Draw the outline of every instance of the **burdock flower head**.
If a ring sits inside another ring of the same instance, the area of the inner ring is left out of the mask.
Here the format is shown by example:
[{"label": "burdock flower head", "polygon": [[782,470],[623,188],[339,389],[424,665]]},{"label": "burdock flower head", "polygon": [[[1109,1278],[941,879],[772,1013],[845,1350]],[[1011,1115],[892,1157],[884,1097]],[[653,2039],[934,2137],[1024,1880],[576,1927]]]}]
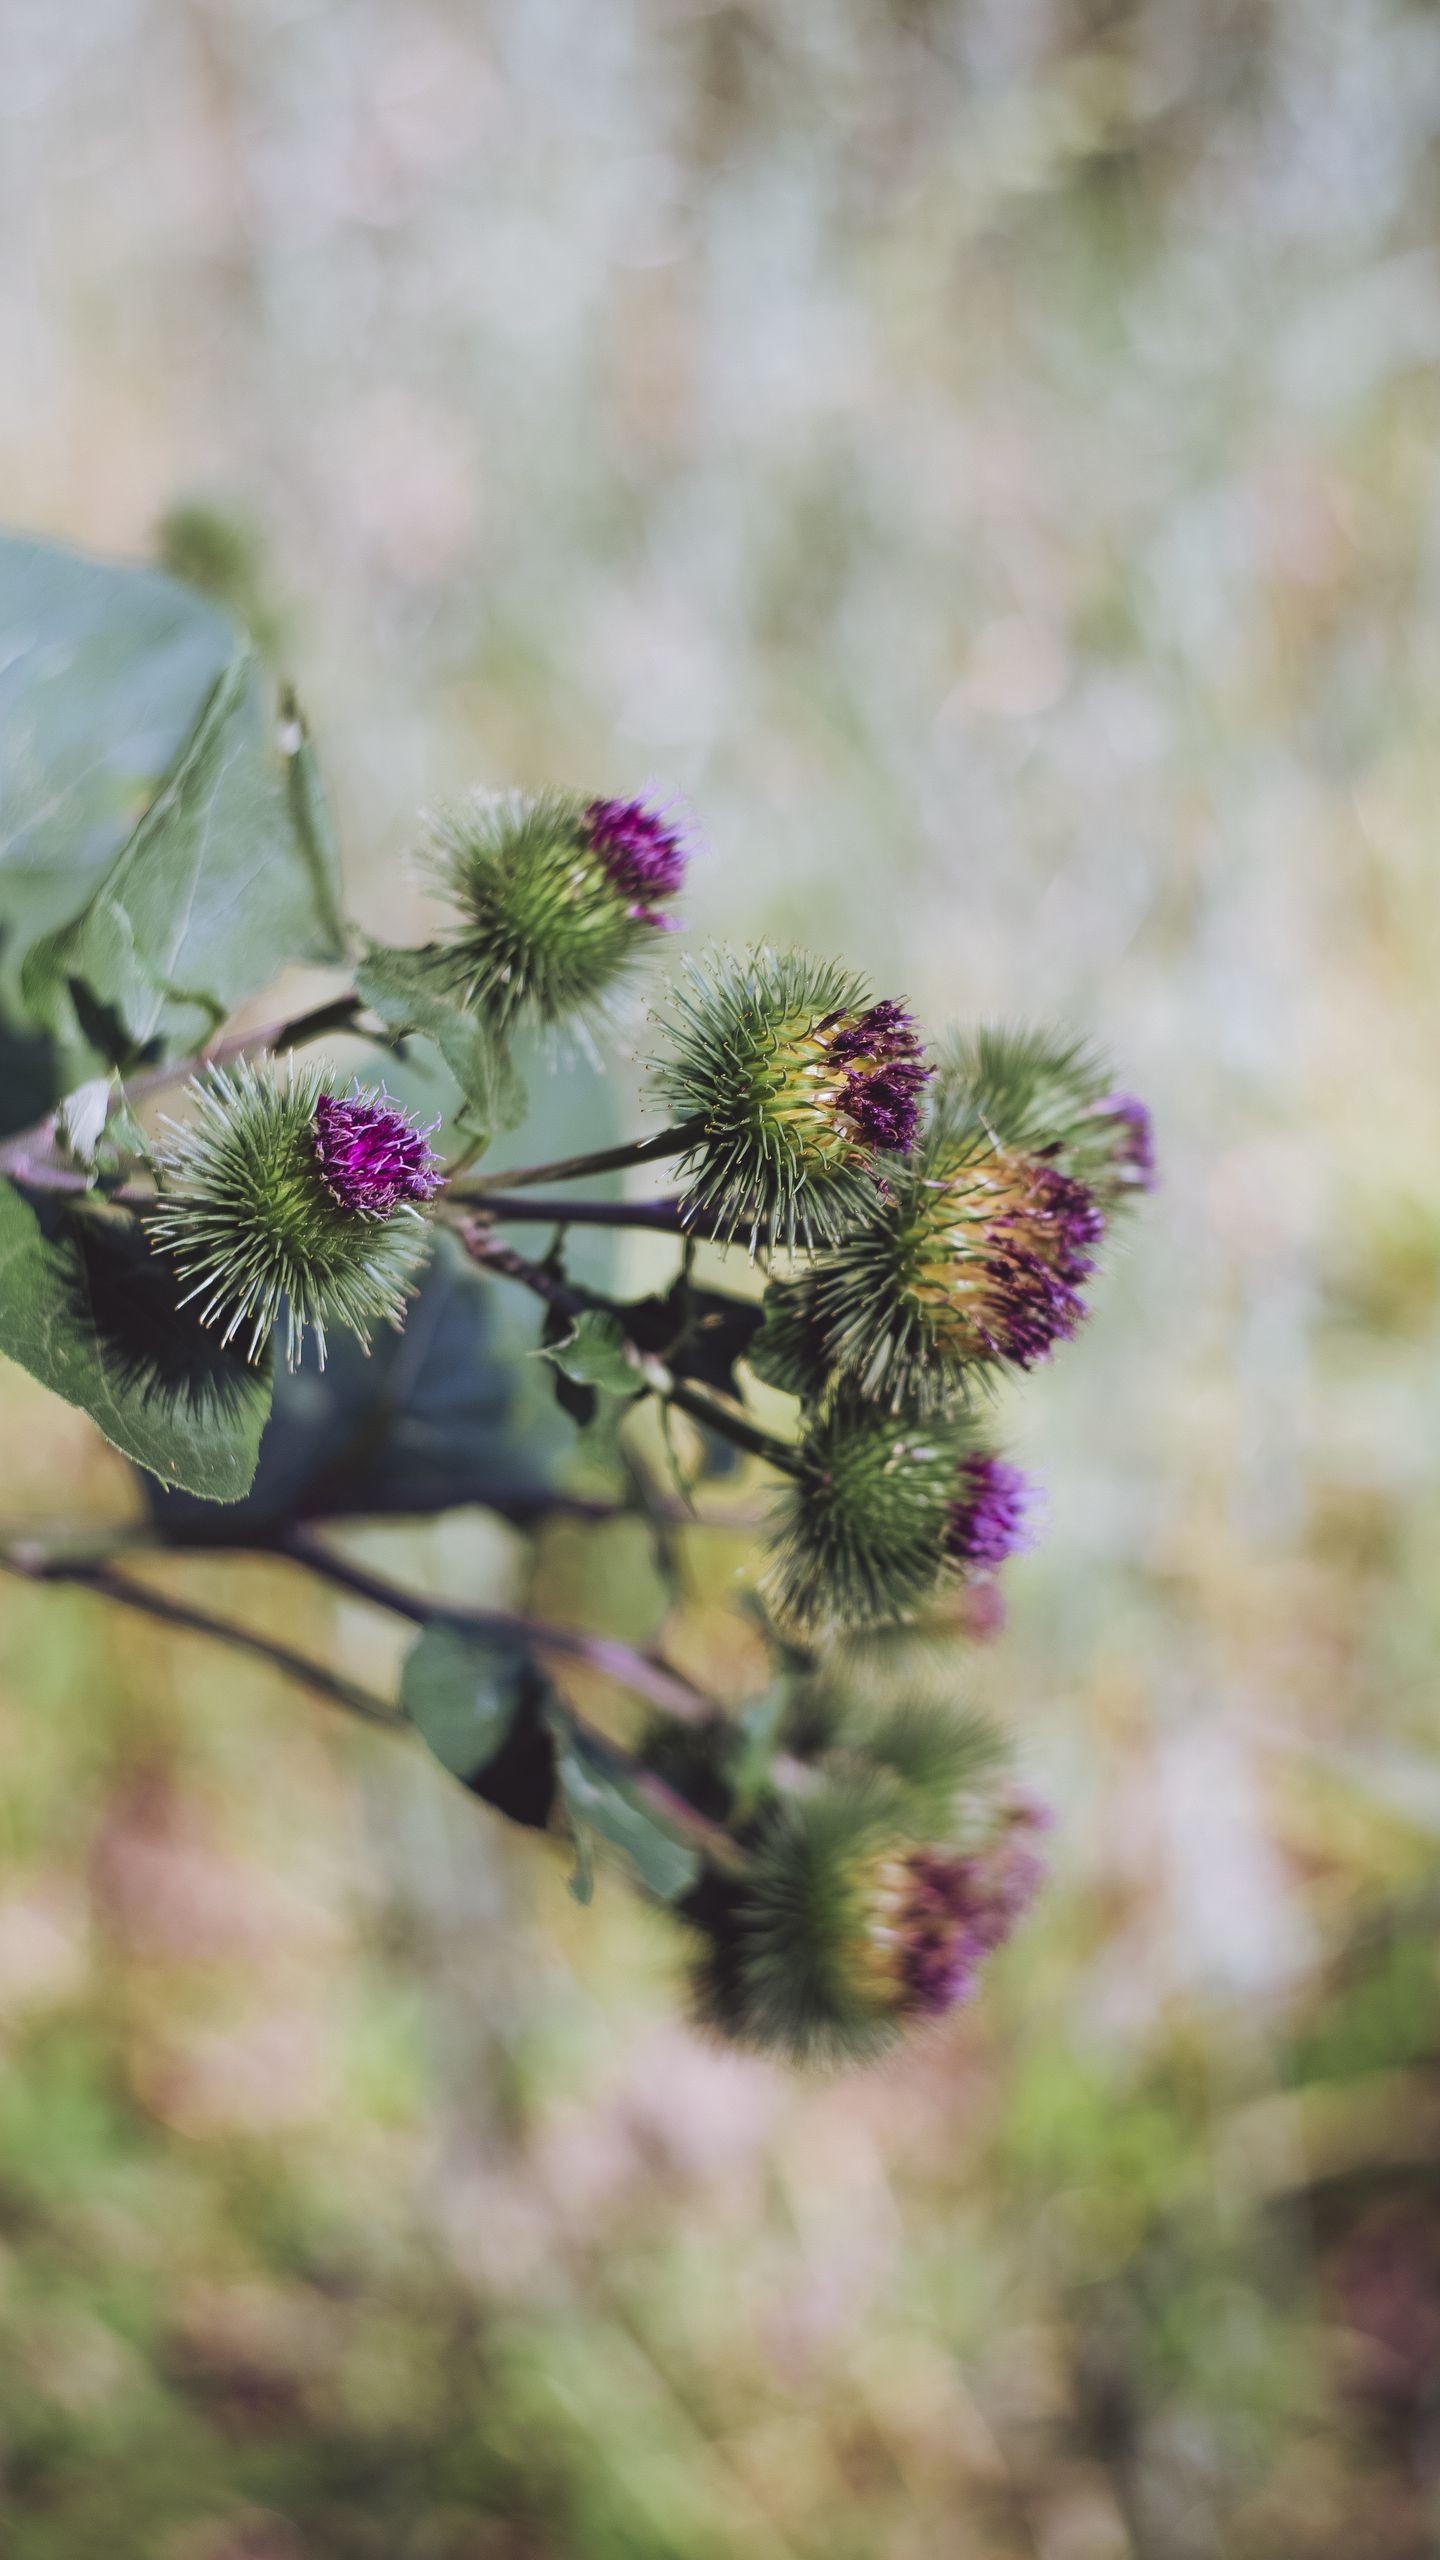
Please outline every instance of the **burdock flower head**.
[{"label": "burdock flower head", "polygon": [[746,956],[722,954],[689,966],[667,1016],[670,1049],[657,1066],[657,1087],[692,1139],[685,1156],[694,1169],[683,1212],[724,1241],[746,1231],[751,1241],[806,1246],[837,1236],[873,1207],[880,1168],[906,1158],[917,1142],[920,1098],[930,1072],[912,1017],[895,1001],[873,1002],[863,984],[839,966],[762,949]]},{"label": "burdock flower head", "polygon": [[441,816],[434,828],[431,850],[434,869],[455,916],[448,938],[455,980],[466,999],[503,1029],[524,1012],[552,1025],[604,1002],[660,929],[673,923],[663,904],[682,887],[690,846],[688,830],[673,813],[638,800],[592,799],[552,792],[539,795],[478,795]]},{"label": "burdock flower head", "polygon": [[934,1595],[947,1576],[990,1574],[1023,1543],[1028,1491],[1025,1480],[954,1425],[898,1420],[844,1395],[811,1421],[796,1451],[793,1479],[777,1509],[764,1590],[782,1626],[803,1635],[861,1630],[910,1617]]},{"label": "burdock flower head", "polygon": [[1003,1365],[1029,1369],[1074,1332],[1088,1310],[1084,1293],[1105,1228],[1104,1212],[1091,1186],[1043,1159],[1002,1145],[974,1128],[953,1139],[943,1127],[931,1131],[918,1165],[889,1185],[889,1195],[816,1276],[810,1298],[810,1340],[841,1377],[898,1408],[942,1411],[964,1393],[975,1370]]},{"label": "burdock flower head", "polygon": [[716,1911],[697,1985],[701,2014],[736,2041],[807,2063],[873,2057],[909,2022],[934,2019],[971,1998],[983,1960],[1008,1938],[1044,1876],[1032,1839],[1042,1817],[1024,1805],[993,1805],[961,1846],[915,1834],[903,1799],[881,1778],[834,1781],[773,1810],[751,1849],[747,1874]]},{"label": "burdock flower head", "polygon": [[323,1067],[297,1067],[292,1055],[283,1073],[258,1070],[245,1060],[228,1069],[213,1067],[191,1085],[196,1115],[183,1127],[171,1124],[171,1141],[157,1160],[163,1188],[148,1221],[153,1240],[172,1257],[204,1323],[220,1325],[225,1343],[242,1335],[247,1358],[258,1359],[283,1308],[286,1312],[288,1356],[293,1367],[307,1329],[314,1331],[323,1363],[328,1327],[346,1328],[367,1344],[375,1322],[400,1323],[408,1283],[427,1248],[423,1211],[443,1180],[427,1138],[382,1091],[339,1092]]}]

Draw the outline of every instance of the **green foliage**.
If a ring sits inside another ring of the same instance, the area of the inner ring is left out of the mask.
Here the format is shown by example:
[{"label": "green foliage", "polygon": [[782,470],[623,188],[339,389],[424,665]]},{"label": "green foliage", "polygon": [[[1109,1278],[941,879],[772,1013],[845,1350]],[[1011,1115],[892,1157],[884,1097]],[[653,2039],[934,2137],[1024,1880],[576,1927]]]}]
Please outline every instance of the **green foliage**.
[{"label": "green foliage", "polygon": [[354,973],[357,993],[385,1025],[397,1034],[418,1033],[433,1043],[457,1085],[461,1099],[456,1121],[470,1139],[486,1140],[521,1123],[527,1105],[524,1085],[516,1070],[506,1036],[487,1018],[462,1002],[456,992],[453,965],[448,955],[435,947],[407,951],[371,943]]},{"label": "green foliage", "polygon": [[241,647],[217,680],[181,753],[128,840],[72,918],[29,948],[20,976],[24,1010],[55,1042],[67,1086],[108,1065],[182,1052],[210,1036],[241,1001],[293,961],[339,961],[345,950],[332,843],[307,744],[293,714],[282,722],[272,690],[254,658]]},{"label": "green foliage", "polygon": [[561,1797],[578,1853],[574,1888],[580,1900],[590,1899],[590,1842],[593,1835],[621,1853],[647,1891],[662,1902],[676,1902],[693,1887],[700,1873],[700,1854],[642,1797],[638,1767],[598,1736],[578,1724],[557,1702],[550,1709],[550,1723],[555,1737]]}]

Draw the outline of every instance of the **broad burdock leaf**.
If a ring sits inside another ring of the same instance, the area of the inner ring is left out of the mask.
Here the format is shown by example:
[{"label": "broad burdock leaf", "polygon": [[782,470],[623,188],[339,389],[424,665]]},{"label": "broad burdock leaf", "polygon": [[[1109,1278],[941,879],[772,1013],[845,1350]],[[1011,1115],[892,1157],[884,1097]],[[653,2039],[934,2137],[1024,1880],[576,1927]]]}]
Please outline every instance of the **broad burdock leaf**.
[{"label": "broad burdock leaf", "polygon": [[172,579],[141,569],[96,561],[60,547],[12,536],[0,539],[0,923],[11,980],[32,941],[74,917],[153,803],[236,649],[235,629],[224,615]]},{"label": "broad burdock leaf", "polygon": [[455,990],[452,961],[435,948],[400,949],[371,944],[356,971],[356,989],[370,1009],[396,1034],[417,1033],[433,1043],[458,1087],[462,1102],[455,1118],[467,1137],[489,1136],[517,1127],[526,1114],[526,1089],[513,1063],[507,1037],[483,1016],[463,1006]]},{"label": "broad burdock leaf", "polygon": [[269,1367],[250,1367],[179,1303],[180,1285],[167,1261],[150,1251],[133,1221],[85,1202],[76,1206],[48,1195],[24,1196],[10,1183],[0,1183],[0,1349],[40,1382],[90,1415],[113,1445],[147,1473],[213,1517],[213,1505],[238,1502],[253,1479],[272,1394]]},{"label": "broad burdock leaf", "polygon": [[296,961],[335,962],[346,956],[334,854],[317,779],[298,719],[277,704],[271,681],[243,646],[217,681],[159,794],[74,920],[32,947],[21,970],[26,1010],[52,1033],[67,1065],[67,1082],[142,1054],[176,1054],[201,1044],[242,1000]]}]

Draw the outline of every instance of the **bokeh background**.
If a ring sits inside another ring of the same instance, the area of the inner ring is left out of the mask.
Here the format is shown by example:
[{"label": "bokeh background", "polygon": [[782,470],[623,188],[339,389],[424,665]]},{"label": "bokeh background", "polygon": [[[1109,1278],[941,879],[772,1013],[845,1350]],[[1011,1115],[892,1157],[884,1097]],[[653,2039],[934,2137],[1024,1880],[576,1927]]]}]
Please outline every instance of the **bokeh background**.
[{"label": "bokeh background", "polygon": [[[11,523],[124,555],[229,553],[307,704],[343,823],[353,904],[373,929],[420,930],[414,811],[469,782],[681,788],[710,839],[689,907],[706,932],[790,935],[858,961],[932,1020],[1051,1015],[1100,1032],[1156,1112],[1166,1181],[1085,1337],[1015,1410],[1021,1455],[1049,1485],[1049,1538],[1012,1576],[1010,1626],[974,1672],[1058,1813],[1050,1897],[960,2022],[877,2075],[817,2085],[715,2051],[683,2025],[671,1936],[613,1881],[579,1911],[557,1855],[511,1837],[428,1763],[187,1638],[115,1621],[83,1595],[0,1588],[0,2520],[15,2560],[1257,2560],[1412,2560],[1440,2549],[1440,2018],[1437,2014],[1440,884],[1434,818],[1440,775],[1440,11],[1413,0],[67,0],[2,0],[0,35],[0,492]],[[357,1551],[471,1595],[521,1593],[648,1641],[663,1599],[629,1526],[518,1541],[470,1514],[427,1530],[352,1533]],[[4,1525],[131,1519],[134,1488],[85,1422],[7,1367],[0,1377]],[[158,1569],[377,1678],[394,1658],[392,1629],[239,1560]],[[675,1654],[744,1687],[743,1539],[696,1537]]]}]

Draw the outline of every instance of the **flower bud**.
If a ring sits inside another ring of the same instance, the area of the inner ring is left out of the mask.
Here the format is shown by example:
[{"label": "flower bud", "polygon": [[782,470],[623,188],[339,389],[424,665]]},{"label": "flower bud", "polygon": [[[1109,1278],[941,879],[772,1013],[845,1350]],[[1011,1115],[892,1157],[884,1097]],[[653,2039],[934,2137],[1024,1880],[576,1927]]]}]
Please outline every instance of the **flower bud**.
[{"label": "flower bud", "polygon": [[448,939],[457,981],[467,999],[503,1029],[525,1012],[554,1025],[610,996],[657,931],[674,925],[662,904],[682,887],[689,850],[686,832],[670,815],[639,800],[590,799],[552,792],[534,797],[477,795],[439,819],[432,847],[433,864],[457,917]]},{"label": "flower bud", "polygon": [[427,1138],[382,1091],[338,1092],[324,1068],[296,1066],[293,1055],[281,1076],[242,1061],[228,1069],[213,1067],[190,1085],[196,1113],[156,1158],[163,1191],[147,1222],[154,1241],[173,1258],[204,1323],[221,1325],[224,1343],[244,1333],[246,1358],[258,1360],[283,1306],[287,1314],[287,1349],[292,1368],[308,1328],[314,1331],[322,1364],[328,1327],[347,1328],[367,1346],[375,1322],[400,1323],[408,1284],[426,1249],[423,1209],[444,1180]]},{"label": "flower bud", "polygon": [[910,1616],[927,1600],[946,1572],[991,1571],[1020,1544],[1025,1488],[1019,1473],[970,1445],[957,1428],[896,1421],[871,1407],[842,1398],[811,1423],[798,1447],[793,1488],[782,1499],[764,1588],[782,1626],[809,1634],[863,1629]]},{"label": "flower bud", "polygon": [[960,1846],[915,1836],[899,1800],[883,1780],[832,1783],[772,1808],[749,1852],[749,1869],[726,1904],[711,1915],[711,1942],[699,1973],[701,2014],[733,2040],[807,2063],[873,2057],[909,2022],[937,2017],[971,1998],[983,1959],[1006,1940],[1036,1892],[1043,1873],[1031,1836],[1041,1817],[1024,1805],[993,1810],[976,1841]]},{"label": "flower bud", "polygon": [[715,955],[704,965],[693,963],[668,1017],[671,1048],[657,1068],[657,1086],[681,1123],[697,1123],[692,1179],[682,1214],[705,1222],[723,1242],[748,1229],[752,1249],[765,1238],[789,1248],[835,1237],[872,1209],[881,1167],[909,1155],[918,1137],[920,1095],[930,1073],[912,1019],[895,1001],[872,1002],[861,982],[836,965],[760,950],[746,957]]}]

